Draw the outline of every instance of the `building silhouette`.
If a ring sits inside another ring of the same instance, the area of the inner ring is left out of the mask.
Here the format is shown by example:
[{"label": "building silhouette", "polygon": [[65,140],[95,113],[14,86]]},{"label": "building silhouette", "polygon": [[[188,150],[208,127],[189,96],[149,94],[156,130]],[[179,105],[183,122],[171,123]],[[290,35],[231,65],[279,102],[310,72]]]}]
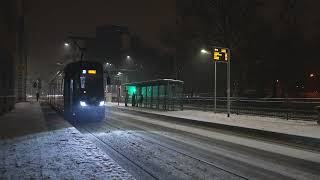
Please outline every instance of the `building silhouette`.
[{"label": "building silhouette", "polygon": [[3,113],[13,108],[15,103],[21,101],[26,101],[26,94],[27,60],[25,32],[25,20],[23,2],[22,0],[5,0],[0,2],[0,64],[1,62],[0,71],[0,113]]}]

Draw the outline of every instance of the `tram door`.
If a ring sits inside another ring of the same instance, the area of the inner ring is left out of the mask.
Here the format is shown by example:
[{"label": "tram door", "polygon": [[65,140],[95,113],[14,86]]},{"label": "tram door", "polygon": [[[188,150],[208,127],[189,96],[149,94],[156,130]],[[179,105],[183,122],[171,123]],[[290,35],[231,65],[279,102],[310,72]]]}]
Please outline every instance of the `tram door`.
[{"label": "tram door", "polygon": [[73,114],[74,113],[73,108],[73,103],[74,89],[73,85],[74,83],[73,79],[71,79],[70,81],[70,85],[69,100],[69,108],[71,113]]}]

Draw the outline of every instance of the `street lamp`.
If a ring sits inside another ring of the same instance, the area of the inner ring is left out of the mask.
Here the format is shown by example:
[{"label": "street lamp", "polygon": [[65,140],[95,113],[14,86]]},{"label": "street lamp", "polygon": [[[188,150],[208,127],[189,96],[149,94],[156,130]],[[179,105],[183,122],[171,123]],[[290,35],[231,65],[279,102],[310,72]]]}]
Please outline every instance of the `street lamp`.
[{"label": "street lamp", "polygon": [[107,62],[106,65],[107,66],[111,66],[112,64]]},{"label": "street lamp", "polygon": [[64,45],[65,47],[69,47],[71,45],[69,43],[65,42]]},{"label": "street lamp", "polygon": [[128,54],[127,57],[127,59],[130,59],[131,58]]},{"label": "street lamp", "polygon": [[65,65],[63,64],[65,63],[57,62],[56,61],[56,65],[61,66]]},{"label": "street lamp", "polygon": [[206,49],[201,49],[201,53],[204,54],[210,54],[209,51],[205,50]]}]

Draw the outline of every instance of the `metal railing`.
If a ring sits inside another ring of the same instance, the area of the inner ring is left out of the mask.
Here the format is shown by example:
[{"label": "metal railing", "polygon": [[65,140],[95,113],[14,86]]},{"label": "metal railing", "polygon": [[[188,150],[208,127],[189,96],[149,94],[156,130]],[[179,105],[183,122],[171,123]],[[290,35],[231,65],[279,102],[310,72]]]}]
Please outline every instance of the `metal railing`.
[{"label": "metal railing", "polygon": [[[164,96],[149,98],[151,97],[146,98],[146,97],[143,98],[143,102],[141,103],[139,100],[140,97],[138,95],[136,101],[136,106],[144,108],[155,109],[159,110],[172,111],[179,110],[183,110],[183,98],[177,97],[170,97]],[[125,103],[125,97],[122,96],[119,100],[120,103]],[[132,99],[130,96],[128,99],[128,105],[131,106],[132,106]],[[112,102],[117,102],[118,100],[118,98],[117,97],[113,97],[112,100]]]},{"label": "metal railing", "polygon": [[[249,114],[254,115],[265,116],[278,117],[286,119],[317,120],[318,116],[318,112],[315,108],[316,106],[320,106],[320,98],[251,98],[239,97],[237,98],[231,98],[231,112],[237,114]],[[213,97],[191,97],[185,96],[183,100],[185,110],[186,109],[200,110],[207,111],[214,111],[214,101]],[[225,97],[217,97],[217,112],[225,112],[227,109],[227,101]]]}]

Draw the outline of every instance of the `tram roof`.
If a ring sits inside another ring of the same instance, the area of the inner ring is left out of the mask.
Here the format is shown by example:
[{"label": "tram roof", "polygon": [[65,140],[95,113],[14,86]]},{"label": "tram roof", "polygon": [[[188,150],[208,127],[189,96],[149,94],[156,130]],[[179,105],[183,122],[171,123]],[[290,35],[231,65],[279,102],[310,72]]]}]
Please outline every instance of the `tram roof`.
[{"label": "tram roof", "polygon": [[154,80],[151,80],[138,82],[134,82],[122,84],[122,85],[127,86],[135,86],[152,85],[167,85],[168,83],[171,84],[183,84],[184,82],[184,81],[172,79],[158,79]]}]

